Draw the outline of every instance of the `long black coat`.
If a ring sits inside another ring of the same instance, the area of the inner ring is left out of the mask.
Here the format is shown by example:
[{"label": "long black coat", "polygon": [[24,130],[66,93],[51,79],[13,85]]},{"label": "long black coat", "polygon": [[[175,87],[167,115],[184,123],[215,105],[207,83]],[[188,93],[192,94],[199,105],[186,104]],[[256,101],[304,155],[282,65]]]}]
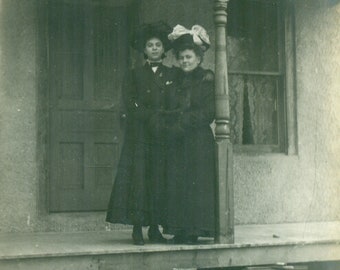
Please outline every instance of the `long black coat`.
[{"label": "long black coat", "polygon": [[165,233],[173,234],[184,233],[188,235],[205,236],[213,237],[215,232],[215,180],[216,176],[215,167],[215,144],[213,135],[210,125],[214,118],[215,107],[214,106],[214,75],[212,71],[203,69],[199,67],[187,74],[179,70],[176,77],[179,84],[177,89],[175,99],[171,101],[178,104],[180,111],[176,116],[169,119],[170,123],[168,129],[167,175],[166,210],[167,208],[166,221],[164,225]]},{"label": "long black coat", "polygon": [[174,71],[162,64],[154,74],[149,64],[145,64],[144,66],[130,71],[127,76],[123,88],[123,97],[127,115],[127,120],[125,134],[125,139],[115,180],[108,207],[106,221],[113,223],[149,225],[160,224],[164,224],[164,215],[166,214],[165,205],[166,196],[165,192],[166,148],[165,132],[162,127],[161,129],[163,118],[160,112],[168,108],[169,93],[173,93],[174,81]]}]

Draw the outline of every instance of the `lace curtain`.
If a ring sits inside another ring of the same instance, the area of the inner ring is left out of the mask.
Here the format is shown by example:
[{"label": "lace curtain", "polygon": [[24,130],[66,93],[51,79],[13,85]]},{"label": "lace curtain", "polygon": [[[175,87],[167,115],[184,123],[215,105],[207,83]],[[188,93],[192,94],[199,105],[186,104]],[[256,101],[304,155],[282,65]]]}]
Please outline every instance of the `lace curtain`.
[{"label": "lace curtain", "polygon": [[[229,74],[229,85],[231,108],[232,139],[235,144],[278,144],[278,119],[277,108],[279,85],[279,77],[258,73],[254,72],[236,72]],[[238,38],[228,37],[228,58],[229,70],[239,70],[237,71],[247,70],[253,66],[253,57],[252,52],[254,52],[251,40],[244,38]],[[269,61],[275,58],[274,49],[263,51],[267,56],[259,59],[269,59],[265,62],[255,64],[262,70],[266,70],[276,64]],[[270,51],[273,55],[269,56]]]},{"label": "lace curtain", "polygon": [[278,144],[278,97],[281,96],[279,68],[280,63],[278,15],[279,6],[277,1],[243,1],[231,1],[228,23],[229,22],[227,44],[228,51],[229,91],[230,92],[231,114],[232,140],[234,144],[255,144],[274,145]]}]

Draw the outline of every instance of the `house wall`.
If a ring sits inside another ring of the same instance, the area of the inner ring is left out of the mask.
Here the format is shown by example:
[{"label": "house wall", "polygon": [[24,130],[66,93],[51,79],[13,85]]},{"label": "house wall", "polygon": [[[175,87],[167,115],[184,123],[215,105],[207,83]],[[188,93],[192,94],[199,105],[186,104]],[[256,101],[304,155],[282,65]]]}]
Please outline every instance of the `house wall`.
[{"label": "house wall", "polygon": [[84,230],[105,229],[103,213],[91,213],[47,214],[48,158],[47,148],[48,142],[48,99],[47,66],[45,35],[46,1],[42,0],[0,0],[0,152],[0,232],[25,231],[61,231]]},{"label": "house wall", "polygon": [[34,2],[16,0],[12,1],[0,0],[0,7],[0,186],[0,231],[30,230],[37,217],[37,194],[38,182],[37,159],[37,98],[36,63],[35,19],[36,15]]},{"label": "house wall", "polygon": [[260,223],[297,222],[331,220],[338,220],[340,213],[339,189],[340,185],[340,143],[339,139],[340,131],[340,69],[340,34],[339,30],[340,20],[340,1],[307,1],[294,1],[296,13],[296,88],[297,110],[297,136],[298,140],[297,155],[273,154],[254,155],[236,154],[235,159],[235,218],[237,223]]},{"label": "house wall", "polygon": [[297,136],[298,140],[297,155],[273,154],[254,155],[236,154],[234,163],[235,199],[235,218],[237,223],[259,223],[298,222],[332,220],[339,220],[340,210],[339,192],[340,182],[340,143],[339,139],[340,131],[340,72],[340,34],[339,30],[340,20],[340,1],[307,1],[294,1],[296,16],[296,76]]},{"label": "house wall", "polygon": [[[298,153],[294,155],[278,154],[258,154],[243,152],[235,152],[234,158],[235,220],[237,224],[318,221],[338,220],[340,213],[339,191],[340,175],[340,142],[338,138],[340,133],[340,43],[340,4],[331,4],[337,1],[296,0],[296,84]],[[47,148],[48,106],[47,61],[45,57],[44,0],[0,0],[0,195],[0,232],[19,231],[54,231],[99,230],[117,228],[104,224],[104,212],[88,213],[47,214],[48,155]],[[212,9],[213,1],[200,0],[169,1],[164,9],[164,1],[152,0],[144,0],[141,5],[140,20],[145,21],[166,20],[173,26],[178,23],[188,27],[196,23],[201,24],[206,28],[214,44]],[[213,44],[211,50],[206,54],[204,66],[208,68],[214,68]],[[173,63],[169,54],[168,64]]]}]

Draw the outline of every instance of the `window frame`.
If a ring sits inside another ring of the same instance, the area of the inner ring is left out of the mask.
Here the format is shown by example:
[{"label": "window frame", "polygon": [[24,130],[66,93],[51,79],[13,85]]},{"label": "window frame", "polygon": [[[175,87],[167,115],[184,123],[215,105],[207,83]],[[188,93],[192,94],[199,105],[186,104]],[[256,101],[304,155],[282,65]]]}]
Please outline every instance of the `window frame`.
[{"label": "window frame", "polygon": [[[278,15],[278,71],[269,71],[229,70],[227,75],[240,75],[263,76],[272,76],[278,79],[279,83],[279,88],[277,101],[278,121],[278,145],[268,144],[234,144],[234,151],[237,153],[256,154],[260,153],[278,153],[290,155],[297,154],[297,133],[296,100],[296,72],[295,68],[296,64],[295,49],[295,27],[294,4],[292,0],[286,0],[288,1],[279,0],[277,9]],[[250,0],[253,1],[260,1],[258,0]]]}]

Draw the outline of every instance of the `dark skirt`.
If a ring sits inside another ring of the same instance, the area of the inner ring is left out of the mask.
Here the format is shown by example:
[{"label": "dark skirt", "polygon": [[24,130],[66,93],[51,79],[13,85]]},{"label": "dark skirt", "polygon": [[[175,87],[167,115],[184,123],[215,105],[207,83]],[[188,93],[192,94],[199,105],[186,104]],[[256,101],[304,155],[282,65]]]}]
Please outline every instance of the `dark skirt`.
[{"label": "dark skirt", "polygon": [[131,131],[127,135],[124,143],[108,207],[106,221],[111,223],[132,224],[139,224],[145,226],[164,223],[165,205],[165,185],[164,177],[166,164],[164,154],[166,148],[165,143],[155,140],[145,140],[142,136],[138,137],[133,135],[143,133]]},{"label": "dark skirt", "polygon": [[164,233],[171,234],[181,234],[210,237],[214,237],[215,233],[215,187],[216,183],[215,160],[215,144],[212,132],[209,126],[187,132],[185,137],[175,139],[169,142],[167,168],[167,184],[166,182],[167,196],[166,207],[167,211],[164,229]]}]

